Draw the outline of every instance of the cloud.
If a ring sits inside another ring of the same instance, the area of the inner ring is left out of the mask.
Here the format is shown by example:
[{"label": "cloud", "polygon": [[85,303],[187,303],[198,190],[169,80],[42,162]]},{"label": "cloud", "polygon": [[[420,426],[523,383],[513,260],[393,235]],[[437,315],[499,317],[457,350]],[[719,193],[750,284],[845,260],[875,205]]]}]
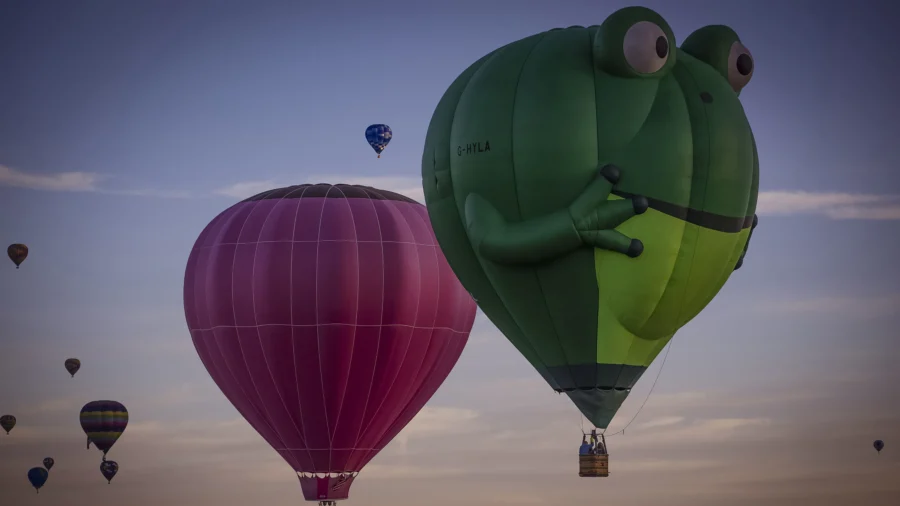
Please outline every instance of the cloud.
[{"label": "cloud", "polygon": [[833,219],[884,220],[900,220],[900,196],[892,195],[828,192],[783,191],[764,191],[759,194],[757,214],[774,216],[783,215],[811,214],[824,216]]},{"label": "cloud", "polygon": [[114,189],[102,187],[100,183],[110,180],[108,176],[99,173],[78,171],[74,172],[34,173],[27,172],[0,165],[0,186],[5,186],[44,191],[71,192],[89,192],[116,195],[153,197],[162,198],[188,198],[192,196],[190,192],[179,190],[140,189]]},{"label": "cloud", "polygon": [[18,411],[24,416],[34,416],[44,414],[51,414],[75,411],[79,410],[83,403],[79,404],[78,399],[71,397],[69,398],[60,398],[48,400],[32,406],[28,406]]},{"label": "cloud", "polygon": [[45,174],[31,174],[0,165],[0,185],[39,190],[56,191],[90,192],[98,190],[97,183],[104,178],[100,174],[87,172],[65,172]]},{"label": "cloud", "polygon": [[793,314],[797,313],[839,315],[847,317],[874,318],[894,315],[900,305],[900,294],[874,297],[823,297],[803,299],[789,299],[767,300],[758,306],[758,310],[778,314]]},{"label": "cloud", "polygon": [[245,199],[265,191],[281,187],[290,186],[290,184],[277,183],[270,180],[263,180],[259,181],[253,181],[239,182],[226,187],[219,188],[213,191],[214,194],[230,197],[237,199]]},{"label": "cloud", "polygon": [[404,455],[408,453],[410,441],[416,439],[429,439],[475,433],[484,431],[488,428],[479,421],[479,415],[475,410],[461,408],[425,406],[415,417],[395,438],[391,450],[398,454]]},{"label": "cloud", "polygon": [[455,468],[449,468],[433,466],[426,467],[410,465],[383,465],[373,464],[366,466],[364,471],[366,479],[430,478],[465,475],[475,472],[473,469]]},{"label": "cloud", "polygon": [[685,420],[685,418],[681,416],[667,416],[654,419],[650,421],[639,424],[637,427],[642,429],[669,426],[678,424]]},{"label": "cloud", "polygon": [[[402,176],[382,176],[368,177],[313,174],[307,177],[303,184],[326,183],[338,183],[368,186],[401,194],[409,197],[424,204],[424,195],[421,178]],[[214,194],[240,199],[247,198],[265,191],[281,187],[291,186],[299,183],[277,182],[275,179],[239,182],[213,191]]]}]

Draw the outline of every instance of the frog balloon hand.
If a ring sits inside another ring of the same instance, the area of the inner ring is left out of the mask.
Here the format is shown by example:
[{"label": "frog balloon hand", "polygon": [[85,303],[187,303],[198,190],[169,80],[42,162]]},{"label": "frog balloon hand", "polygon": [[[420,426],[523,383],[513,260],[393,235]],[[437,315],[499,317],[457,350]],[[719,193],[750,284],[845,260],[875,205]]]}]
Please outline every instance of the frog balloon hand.
[{"label": "frog balloon hand", "polygon": [[638,257],[643,251],[643,245],[640,240],[630,238],[614,229],[632,217],[644,213],[650,205],[644,196],[634,196],[630,198],[618,200],[607,200],[620,177],[620,171],[615,165],[605,165],[598,172],[597,176],[569,208],[576,229],[583,243],[593,247],[622,253],[632,258]]},{"label": "frog balloon hand", "polygon": [[758,224],[758,215],[754,214],[754,216],[750,232],[740,257],[737,263],[734,268],[735,271],[741,268],[743,264],[745,256],[746,256],[750,241],[752,237],[753,232]]}]

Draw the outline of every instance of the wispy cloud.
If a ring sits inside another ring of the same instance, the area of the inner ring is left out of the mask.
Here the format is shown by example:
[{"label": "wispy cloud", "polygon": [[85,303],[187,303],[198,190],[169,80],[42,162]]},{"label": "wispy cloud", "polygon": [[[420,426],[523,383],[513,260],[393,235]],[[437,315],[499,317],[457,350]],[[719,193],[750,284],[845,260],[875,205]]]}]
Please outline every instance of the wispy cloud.
[{"label": "wispy cloud", "polygon": [[668,416],[664,417],[660,417],[640,424],[637,427],[646,429],[647,428],[663,427],[668,426],[679,424],[685,420],[685,418],[681,416]]},{"label": "wispy cloud", "polygon": [[[900,195],[885,195],[877,194],[777,190],[759,192],[758,211],[759,215],[780,216],[802,214],[818,215],[837,220],[900,220]],[[106,186],[111,178],[101,173],[80,171],[47,173],[35,173],[23,171],[0,165],[0,186],[6,186],[46,191],[83,192],[163,198],[189,198],[198,196],[189,191],[169,189],[117,189]],[[400,175],[370,176],[348,176],[314,173],[305,178],[303,183],[314,183],[325,182],[364,185],[395,192],[424,203],[424,194],[420,178]],[[292,185],[298,182],[271,178],[239,182],[213,190],[212,194],[237,199],[243,199],[271,189]]]},{"label": "wispy cloud", "polygon": [[[304,183],[338,183],[368,186],[401,194],[424,203],[424,194],[420,178],[403,176],[379,176],[369,177],[313,174],[305,178]],[[298,182],[286,182],[272,179],[239,182],[214,190],[214,194],[240,199],[247,198],[265,191],[281,187],[290,186]]]},{"label": "wispy cloud", "polygon": [[213,193],[217,195],[225,196],[237,199],[244,199],[263,192],[269,190],[281,187],[290,186],[291,184],[279,183],[272,180],[258,180],[256,181],[248,181],[235,183],[231,185],[214,190]]},{"label": "wispy cloud", "polygon": [[100,174],[88,172],[65,172],[41,174],[28,173],[0,165],[0,185],[48,191],[62,191],[85,192],[98,191],[98,183],[104,178]]},{"label": "wispy cloud", "polygon": [[820,215],[833,219],[879,220],[900,220],[900,196],[896,195],[865,194],[857,193],[789,191],[765,191],[759,193],[758,208],[758,215],[785,215],[808,214]]},{"label": "wispy cloud", "polygon": [[89,192],[106,194],[164,198],[188,198],[192,196],[191,192],[180,190],[164,190],[147,188],[143,189],[117,189],[105,187],[101,184],[110,180],[109,176],[100,173],[76,171],[72,172],[37,173],[23,171],[0,165],[0,186],[4,186],[44,191],[71,192]]}]

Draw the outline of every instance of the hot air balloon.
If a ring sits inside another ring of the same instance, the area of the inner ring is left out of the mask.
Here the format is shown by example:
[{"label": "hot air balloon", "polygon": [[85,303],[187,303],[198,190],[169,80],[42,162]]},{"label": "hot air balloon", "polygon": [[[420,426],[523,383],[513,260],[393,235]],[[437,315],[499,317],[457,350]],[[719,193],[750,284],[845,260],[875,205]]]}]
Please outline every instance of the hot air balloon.
[{"label": "hot air balloon", "polygon": [[16,424],[16,417],[12,415],[6,415],[0,416],[0,427],[5,431],[8,436],[10,432],[15,426]]},{"label": "hot air balloon", "polygon": [[49,474],[47,470],[41,467],[34,467],[29,470],[27,474],[28,479],[31,484],[35,489],[37,493],[39,493],[39,489],[43,487],[46,482],[48,478]]},{"label": "hot air balloon", "polygon": [[48,457],[43,459],[43,464],[47,471],[52,470],[50,469],[54,466],[55,462],[53,458]]},{"label": "hot air balloon", "polygon": [[80,360],[76,358],[70,358],[66,359],[64,364],[65,368],[70,374],[73,379],[76,373],[77,373],[81,366]]},{"label": "hot air balloon", "polygon": [[113,478],[118,472],[119,466],[115,461],[110,460],[106,460],[101,463],[100,467],[100,471],[103,476],[107,479],[109,484]]},{"label": "hot air balloon", "polygon": [[202,231],[190,254],[185,273],[184,298],[186,319],[196,350],[211,377],[234,406],[297,473],[306,500],[325,502],[348,498],[350,486],[360,470],[414,417],[447,377],[464,348],[475,317],[475,303],[458,282],[436,245],[425,207],[404,195],[362,186],[318,184],[275,189],[247,199],[222,212]]},{"label": "hot air balloon", "polygon": [[7,252],[9,257],[13,262],[16,266],[17,270],[28,255],[28,247],[24,244],[12,244],[8,247]]},{"label": "hot air balloon", "polygon": [[615,11],[600,25],[553,30],[508,44],[475,62],[452,83],[437,105],[427,132],[422,161],[423,189],[433,229],[450,265],[486,315],[538,371],[554,391],[566,394],[595,428],[606,429],[628,393],[675,333],[705,308],[743,260],[756,219],[759,167],[755,141],[738,94],[752,76],[753,60],[732,29],[719,25],[700,28],[676,48],[671,28],[659,14],[640,6]]},{"label": "hot air balloon", "polygon": [[380,124],[374,124],[367,127],[365,134],[366,140],[378,155],[379,159],[381,153],[387,146],[392,138],[392,131],[388,125]]},{"label": "hot air balloon", "polygon": [[884,442],[881,440],[875,440],[873,444],[873,446],[880,455],[880,451],[882,451],[884,447]]},{"label": "hot air balloon", "polygon": [[80,411],[80,424],[87,437],[87,448],[89,449],[92,442],[103,454],[103,460],[106,460],[106,454],[126,429],[129,417],[127,410],[120,402],[106,400],[88,402]]}]

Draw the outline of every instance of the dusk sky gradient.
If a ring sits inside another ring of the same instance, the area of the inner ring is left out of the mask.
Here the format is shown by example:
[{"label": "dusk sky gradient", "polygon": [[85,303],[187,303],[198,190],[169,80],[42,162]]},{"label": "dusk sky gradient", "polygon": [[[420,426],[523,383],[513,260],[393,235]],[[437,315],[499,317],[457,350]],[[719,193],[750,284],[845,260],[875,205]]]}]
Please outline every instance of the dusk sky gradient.
[{"label": "dusk sky gradient", "polygon": [[[226,207],[261,190],[306,182],[363,183],[422,199],[420,164],[427,125],[444,90],[468,65],[499,46],[550,28],[598,24],[627,2],[594,0],[439,2],[282,1],[0,0],[0,243],[24,242],[32,251],[20,270],[0,261],[0,414],[13,413],[20,421],[11,436],[0,435],[0,504],[42,506],[103,503],[142,506],[300,504],[304,499],[293,471],[240,416],[210,379],[193,348],[184,318],[181,290],[187,256],[202,228]],[[900,2],[658,0],[641,2],[666,18],[680,43],[694,30],[710,23],[733,27],[756,59],[754,78],[741,94],[760,152],[760,220],[744,264],[709,306],[675,336],[663,368],[661,356],[640,382],[609,429],[615,433],[639,410],[662,366],[661,376],[645,407],[623,436],[610,437],[611,477],[602,481],[577,478],[580,414],[567,398],[556,395],[481,313],[460,362],[420,415],[361,473],[352,488],[349,506],[454,506],[590,504],[690,506],[888,506],[900,502],[900,350],[900,176],[896,40]],[[114,398],[128,407],[132,422],[109,455],[122,466],[111,486],[101,482],[98,451],[87,452],[77,413],[85,401]],[[363,130],[373,122],[390,124],[395,136],[380,160],[366,143]],[[48,455],[57,460],[46,486],[36,495],[24,475]],[[84,363],[75,379],[69,379],[62,362],[73,355]],[[874,438],[887,442],[881,456],[871,447]]]}]

